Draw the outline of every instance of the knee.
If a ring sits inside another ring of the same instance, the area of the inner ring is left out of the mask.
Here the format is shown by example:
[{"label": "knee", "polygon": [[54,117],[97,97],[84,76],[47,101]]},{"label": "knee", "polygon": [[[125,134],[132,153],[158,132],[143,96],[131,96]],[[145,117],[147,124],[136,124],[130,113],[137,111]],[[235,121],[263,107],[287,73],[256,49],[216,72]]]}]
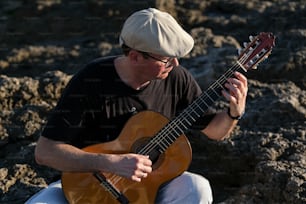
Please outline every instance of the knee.
[{"label": "knee", "polygon": [[183,174],[176,178],[171,181],[161,188],[157,197],[156,203],[178,203],[183,204],[188,203],[207,204],[211,204],[213,199],[212,194],[211,188],[208,180],[205,178],[199,175],[188,172],[184,172]]},{"label": "knee", "polygon": [[192,193],[194,194],[193,196],[198,199],[198,203],[205,204],[209,204],[213,202],[212,190],[211,189],[210,183],[207,179],[200,175],[195,174],[191,174],[190,177],[191,182],[193,187]]}]

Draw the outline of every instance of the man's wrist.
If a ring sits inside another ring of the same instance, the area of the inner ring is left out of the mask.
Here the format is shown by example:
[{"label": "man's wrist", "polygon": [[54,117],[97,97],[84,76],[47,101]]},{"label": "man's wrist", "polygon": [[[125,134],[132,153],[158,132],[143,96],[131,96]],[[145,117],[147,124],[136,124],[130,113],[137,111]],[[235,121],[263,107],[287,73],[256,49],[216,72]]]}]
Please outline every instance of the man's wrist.
[{"label": "man's wrist", "polygon": [[229,106],[227,110],[227,114],[231,119],[235,120],[239,120],[243,117],[244,113],[244,112],[240,115],[236,116],[232,116],[230,110]]}]

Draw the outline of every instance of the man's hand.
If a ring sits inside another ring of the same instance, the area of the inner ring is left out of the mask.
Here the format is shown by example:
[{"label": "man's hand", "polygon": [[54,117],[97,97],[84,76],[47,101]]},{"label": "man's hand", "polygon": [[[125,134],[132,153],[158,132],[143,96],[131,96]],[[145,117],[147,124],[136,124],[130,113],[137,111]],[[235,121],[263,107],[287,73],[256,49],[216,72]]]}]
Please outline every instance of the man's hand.
[{"label": "man's hand", "polygon": [[225,84],[225,86],[227,89],[227,91],[225,90],[222,91],[223,96],[229,101],[230,107],[230,114],[233,116],[239,116],[243,114],[245,109],[247,93],[248,89],[247,78],[242,74],[238,72],[234,73],[235,78],[229,78]]},{"label": "man's hand", "polygon": [[115,174],[128,178],[134,181],[140,182],[142,178],[147,178],[148,174],[152,172],[152,163],[148,156],[141,155],[137,154],[123,154],[119,155],[114,155],[113,162],[113,170]]}]

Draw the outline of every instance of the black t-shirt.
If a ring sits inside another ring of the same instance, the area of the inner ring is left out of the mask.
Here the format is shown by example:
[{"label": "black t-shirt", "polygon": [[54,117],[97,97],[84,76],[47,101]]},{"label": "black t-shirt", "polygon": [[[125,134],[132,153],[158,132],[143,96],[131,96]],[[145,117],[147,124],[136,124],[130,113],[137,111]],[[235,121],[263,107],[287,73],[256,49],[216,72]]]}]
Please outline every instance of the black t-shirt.
[{"label": "black t-shirt", "polygon": [[[42,134],[43,136],[53,140],[62,141],[80,147],[84,147],[96,143],[110,141],[116,138],[129,118],[136,113],[145,110],[151,110],[160,113],[169,119],[173,118],[184,109],[197,97],[201,94],[201,89],[188,71],[182,67],[176,67],[171,71],[166,79],[162,80],[154,80],[142,90],[136,90],[125,84],[118,75],[114,66],[114,62],[115,56],[96,59],[81,70],[71,79],[63,93],[56,107],[50,116]],[[208,116],[201,120],[202,126],[199,128],[204,128],[210,121],[213,116]]]}]

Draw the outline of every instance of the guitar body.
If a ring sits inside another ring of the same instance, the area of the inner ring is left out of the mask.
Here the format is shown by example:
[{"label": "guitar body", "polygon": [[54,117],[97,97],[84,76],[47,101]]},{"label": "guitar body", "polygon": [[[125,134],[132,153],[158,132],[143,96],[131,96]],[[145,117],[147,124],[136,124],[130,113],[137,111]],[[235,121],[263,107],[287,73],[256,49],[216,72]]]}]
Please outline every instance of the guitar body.
[{"label": "guitar body", "polygon": [[[129,203],[137,203],[141,204],[150,203],[154,203],[160,185],[182,174],[189,167],[192,157],[192,151],[188,140],[184,135],[180,135],[172,145],[153,162],[153,171],[148,176],[140,182],[135,182],[117,175],[107,173],[103,173],[109,183],[129,200]],[[112,154],[122,154],[126,153],[137,152],[137,149],[143,147],[146,142],[167,124],[169,120],[160,114],[152,111],[143,111],[131,117],[128,121],[117,139],[113,141],[94,145],[84,148],[85,151],[90,152]],[[92,172],[88,173],[63,172],[62,177],[62,183],[65,196],[68,201],[73,204],[77,203],[81,204],[90,203],[107,203],[105,204],[119,203],[109,191],[105,187],[101,185],[98,179],[94,176]]]}]

